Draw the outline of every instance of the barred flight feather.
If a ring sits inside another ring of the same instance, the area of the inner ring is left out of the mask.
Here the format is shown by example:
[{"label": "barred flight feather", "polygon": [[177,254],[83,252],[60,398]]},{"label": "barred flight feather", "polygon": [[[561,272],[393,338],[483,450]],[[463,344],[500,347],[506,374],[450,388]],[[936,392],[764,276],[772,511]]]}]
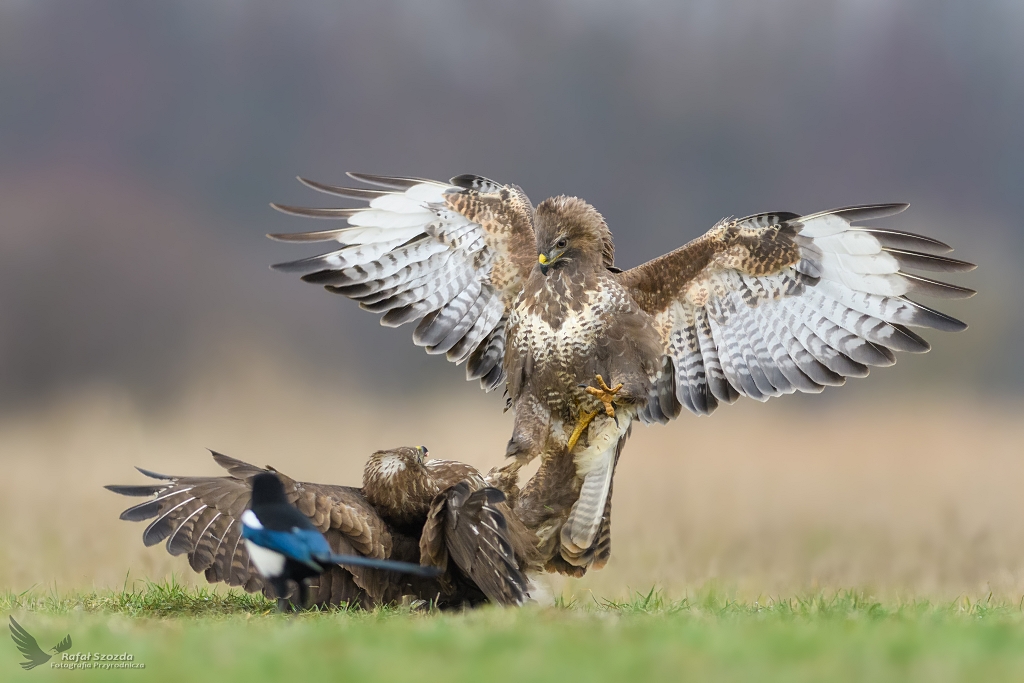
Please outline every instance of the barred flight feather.
[{"label": "barred flight feather", "polygon": [[[489,343],[484,340],[497,339],[501,346],[503,356],[504,342],[504,325],[503,318],[505,310],[501,302],[500,296],[489,287],[485,286],[482,295],[485,299],[481,311],[477,316],[473,325],[460,341],[453,346],[445,355],[448,360],[457,364],[464,362]],[[479,377],[467,377],[467,380],[478,379]]]},{"label": "barred flight feather", "polygon": [[447,264],[450,258],[450,252],[444,251],[433,254],[425,260],[411,263],[392,275],[372,281],[352,285],[330,286],[325,287],[330,291],[358,300],[380,300],[403,292],[412,287],[418,286],[435,278],[438,274]]},{"label": "barred flight feather", "polygon": [[[466,282],[456,283],[458,290],[453,297],[440,308],[437,308],[430,326],[421,332],[417,330],[416,343],[425,346],[428,353],[433,354],[445,353],[458,341],[473,321],[466,316],[478,297],[482,286],[479,281],[467,278]],[[453,336],[447,346],[442,343],[450,336]]]},{"label": "barred flight feather", "polygon": [[787,380],[792,388],[803,392],[820,393],[825,387],[815,382],[802,371],[786,345],[781,340],[777,330],[778,318],[770,319],[768,311],[764,307],[760,307],[753,312],[759,328],[764,336],[770,353],[777,367]]},{"label": "barred flight feather", "polygon": [[487,297],[481,292],[483,285],[477,280],[471,280],[463,290],[450,302],[446,306],[444,310],[448,316],[454,319],[454,324],[450,326],[442,338],[436,342],[427,346],[427,353],[432,354],[447,353],[459,342],[470,329],[481,312]]},{"label": "barred flight feather", "polygon": [[167,550],[173,557],[187,552],[192,549],[191,534],[196,517],[209,507],[200,501],[198,501],[193,510],[186,515],[173,529],[167,539],[166,546]]},{"label": "barred flight feather", "polygon": [[397,238],[370,244],[353,244],[329,253],[283,263],[274,264],[271,268],[283,272],[296,272],[305,273],[331,269],[343,269],[355,264],[375,261],[394,248],[399,247],[408,240],[403,236]]},{"label": "barred flight feather", "polygon": [[[475,380],[483,378],[495,367],[501,367],[504,356],[505,337],[504,339],[505,320],[501,318],[492,332],[473,349],[468,357],[467,370],[467,380]],[[478,335],[473,334],[479,329],[475,326],[464,339],[473,343]],[[491,306],[492,315],[499,314],[500,310],[495,306]],[[481,330],[487,326],[480,326]]]},{"label": "barred flight feather", "polygon": [[[792,391],[819,392],[826,386],[843,384],[846,377],[865,377],[870,366],[884,367],[895,363],[894,351],[928,351],[927,342],[907,329],[907,325],[954,331],[967,327],[961,322],[907,298],[912,295],[966,299],[974,290],[903,271],[967,272],[975,266],[946,256],[951,247],[931,238],[886,228],[853,226],[853,222],[880,218],[904,211],[904,203],[843,208],[802,216],[775,212],[719,222],[709,233],[685,247],[624,274],[624,283],[639,292],[664,289],[652,279],[669,268],[686,269],[686,258],[711,248],[709,263],[682,288],[677,301],[693,303],[693,316],[674,313],[662,319],[667,326],[662,333],[666,354],[675,361],[677,402],[696,414],[708,413],[700,401],[698,371],[704,368],[710,395],[723,400],[738,392],[758,400]],[[660,308],[648,309],[652,314],[670,310],[671,299]],[[652,417],[661,412],[660,405],[647,411]]]},{"label": "barred flight feather", "polygon": [[413,342],[458,363],[471,358],[484,343],[492,351],[466,369],[473,379],[485,380],[489,388],[504,375],[495,369],[493,350],[505,347],[493,340],[498,322],[508,316],[509,307],[536,259],[532,208],[520,190],[477,176],[458,176],[448,183],[412,178],[349,173],[350,178],[386,189],[357,189],[324,184],[300,178],[300,182],[317,191],[338,197],[367,201],[369,206],[356,209],[302,209],[286,206],[274,207],[301,216],[345,218],[351,227],[342,230],[272,236],[287,241],[339,241],[346,247],[325,254],[277,265],[278,270],[303,273],[304,281],[324,285],[328,290],[357,300],[363,309],[382,314],[381,324],[393,327],[418,320]]}]

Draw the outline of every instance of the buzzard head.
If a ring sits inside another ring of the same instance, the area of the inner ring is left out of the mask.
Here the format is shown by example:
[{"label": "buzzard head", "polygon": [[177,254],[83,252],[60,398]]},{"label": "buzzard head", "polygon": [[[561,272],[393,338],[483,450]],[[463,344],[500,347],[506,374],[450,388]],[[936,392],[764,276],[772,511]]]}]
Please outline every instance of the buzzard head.
[{"label": "buzzard head", "polygon": [[409,523],[426,514],[431,498],[437,493],[425,464],[429,453],[425,447],[402,447],[374,452],[364,467],[362,491],[368,502],[384,516],[402,523]]},{"label": "buzzard head", "polygon": [[403,447],[375,452],[367,462],[364,471],[364,486],[369,482],[391,482],[397,479],[421,473],[428,454],[426,447],[420,446],[416,447]]},{"label": "buzzard head", "polygon": [[578,268],[613,267],[614,249],[610,232],[604,219],[594,207],[582,200],[575,197],[560,196],[545,200],[536,208],[536,233],[539,265],[542,273],[546,275],[549,269],[561,268],[571,264]]}]

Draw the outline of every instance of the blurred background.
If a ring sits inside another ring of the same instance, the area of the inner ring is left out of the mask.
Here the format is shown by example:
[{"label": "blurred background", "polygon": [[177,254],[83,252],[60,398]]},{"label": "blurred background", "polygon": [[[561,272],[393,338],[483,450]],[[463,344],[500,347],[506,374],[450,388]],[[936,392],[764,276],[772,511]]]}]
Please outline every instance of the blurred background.
[{"label": "blurred background", "polygon": [[972,325],[960,335],[927,334],[935,349],[824,395],[739,404],[705,420],[684,416],[668,427],[638,428],[617,478],[613,562],[602,572],[562,588],[611,596],[657,584],[679,593],[711,581],[750,594],[852,585],[880,592],[1020,595],[1024,590],[1023,363],[1017,351],[1024,328],[1019,261],[1024,257],[1024,4],[995,0],[968,3],[909,0],[617,2],[292,2],[70,3],[0,0],[0,459],[0,587],[120,585],[125,576],[192,580],[185,560],[140,545],[141,526],[116,521],[124,502],[99,486],[139,480],[130,465],[183,474],[216,474],[204,446],[313,480],[356,484],[369,451],[402,443],[427,443],[435,453],[489,467],[497,463],[511,428],[499,394],[484,397],[457,369],[413,346],[409,329],[385,329],[350,302],[266,267],[304,255],[300,248],[269,242],[263,234],[312,229],[310,222],[273,212],[267,202],[320,205],[326,200],[296,183],[295,175],[338,184],[346,170],[442,178],[469,172],[520,184],[535,202],[562,192],[585,197],[605,215],[616,237],[617,265],[629,268],[697,237],[721,217],[770,210],[805,212],[858,203],[909,201],[913,207],[887,225],[941,238],[980,268],[954,281],[980,290],[976,298],[939,306]]}]

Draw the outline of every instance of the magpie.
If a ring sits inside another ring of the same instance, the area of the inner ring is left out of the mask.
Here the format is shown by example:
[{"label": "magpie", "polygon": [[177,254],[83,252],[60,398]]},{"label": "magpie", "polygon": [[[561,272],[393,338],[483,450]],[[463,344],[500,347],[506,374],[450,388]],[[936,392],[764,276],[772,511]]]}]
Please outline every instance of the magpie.
[{"label": "magpie", "polygon": [[250,557],[257,570],[273,587],[278,598],[278,609],[284,611],[297,608],[287,599],[292,581],[298,586],[298,608],[305,608],[308,597],[307,579],[324,573],[326,565],[361,566],[429,577],[435,577],[441,573],[440,569],[410,563],[351,555],[334,554],[326,538],[301,511],[287,501],[282,482],[275,473],[265,472],[252,477],[252,494],[249,508],[241,516],[243,538]]}]

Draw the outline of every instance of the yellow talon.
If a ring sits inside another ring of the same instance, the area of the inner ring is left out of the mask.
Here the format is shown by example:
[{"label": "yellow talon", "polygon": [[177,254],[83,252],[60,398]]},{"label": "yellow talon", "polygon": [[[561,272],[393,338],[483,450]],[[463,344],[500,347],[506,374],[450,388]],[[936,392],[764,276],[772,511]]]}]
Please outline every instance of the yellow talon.
[{"label": "yellow talon", "polygon": [[583,411],[572,434],[569,439],[567,445],[567,451],[571,453],[582,434],[599,411],[595,409],[594,411],[590,412]]},{"label": "yellow talon", "polygon": [[[615,396],[624,386],[621,382],[610,388],[599,373],[595,377],[600,388],[579,385],[588,393],[602,402],[604,411],[607,416],[616,419],[613,403]],[[601,409],[596,409],[591,412],[581,411],[577,424],[567,443],[567,450],[571,453],[583,432]]]},{"label": "yellow talon", "polygon": [[609,387],[604,380],[601,374],[597,374],[596,378],[601,388],[585,387],[585,391],[599,400],[603,403],[606,415],[615,418],[615,413],[613,403],[614,397],[623,387],[622,382],[618,383],[613,387]]}]

